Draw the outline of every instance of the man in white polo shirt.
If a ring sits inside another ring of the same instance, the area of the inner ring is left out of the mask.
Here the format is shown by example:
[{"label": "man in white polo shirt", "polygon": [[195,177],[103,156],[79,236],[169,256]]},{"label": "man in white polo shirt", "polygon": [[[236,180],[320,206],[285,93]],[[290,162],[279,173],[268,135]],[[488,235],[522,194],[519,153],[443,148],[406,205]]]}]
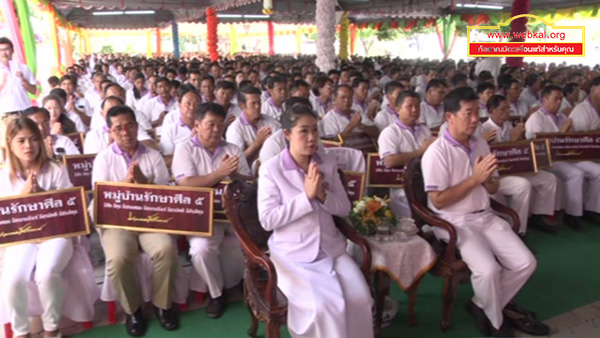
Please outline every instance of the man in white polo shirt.
[{"label": "man in white polo shirt", "polygon": [[[126,330],[131,336],[140,336],[146,332],[146,324],[142,311],[142,296],[136,281],[135,268],[139,247],[151,257],[153,267],[153,276],[152,301],[156,315],[161,325],[167,330],[177,329],[179,325],[176,312],[171,309],[177,266],[177,258],[175,242],[170,235],[159,233],[143,233],[117,229],[102,229],[101,238],[106,258],[106,272],[117,293],[119,301],[127,315]],[[168,170],[160,153],[138,142],[137,132],[138,128],[134,111],[129,107],[122,105],[111,108],[107,115],[107,119],[112,145],[99,153],[94,160],[92,176],[92,184],[100,181],[167,185],[169,180]]]},{"label": "man in white polo shirt", "polygon": [[[586,210],[586,216],[596,219],[600,219],[600,193],[600,164],[589,161],[571,162],[555,161],[550,170],[565,182],[566,192],[566,198],[564,198],[565,210],[564,221],[572,228],[579,231],[583,229],[581,218]],[[532,114],[525,124],[526,135],[528,139],[534,138],[537,133],[552,133],[557,132],[568,133],[573,131],[573,120],[559,112],[562,98],[562,89],[554,85],[548,85],[542,91],[542,105],[539,110]]]},{"label": "man in white polo shirt", "polygon": [[226,137],[227,142],[235,145],[242,149],[248,163],[252,163],[257,157],[266,139],[281,128],[280,124],[272,117],[261,113],[260,104],[260,97],[261,93],[259,89],[251,86],[246,86],[239,91],[238,98],[238,103],[244,112],[227,128]]},{"label": "man in white polo shirt", "polygon": [[35,78],[27,66],[19,63],[12,59],[14,51],[14,47],[12,41],[5,37],[0,37],[0,44],[0,115],[4,116],[7,113],[14,113],[22,111],[31,106],[31,101],[28,96],[28,93],[35,94],[37,91]]},{"label": "man in white polo shirt", "polygon": [[93,86],[90,87],[84,94],[84,96],[87,101],[92,109],[98,106],[101,102],[102,98],[102,94],[101,83],[106,80],[106,75],[100,72],[97,72],[92,75],[92,82]]},{"label": "man in white polo shirt", "polygon": [[[428,206],[443,219],[451,223],[456,230],[458,248],[464,261],[472,272],[471,277],[474,294],[473,299],[467,304],[467,308],[475,318],[478,329],[485,335],[491,334],[495,337],[512,337],[512,331],[504,320],[523,331],[528,327],[537,329],[535,333],[547,334],[548,327],[531,317],[524,323],[509,316],[507,309],[510,302],[527,281],[536,269],[536,260],[507,222],[494,214],[490,206],[490,194],[494,194],[498,189],[497,169],[498,165],[496,157],[490,153],[490,149],[485,140],[472,136],[479,120],[478,109],[478,96],[471,88],[458,88],[447,94],[444,103],[446,118],[449,123],[448,130],[431,144],[423,156],[422,165],[425,189],[428,193]],[[440,228],[434,228],[435,235],[441,239],[449,239],[449,234]]]},{"label": "man in white polo shirt", "polygon": [[[546,218],[554,215],[556,201],[561,196],[557,196],[557,177],[549,172],[541,170],[537,173],[531,173],[516,175],[528,180],[531,184],[531,189],[521,189],[518,180],[515,180],[515,176],[506,176],[501,179],[500,190],[505,190],[506,195],[512,196],[512,202],[509,206],[515,210],[519,215],[521,226],[519,233],[524,236],[528,225],[533,225],[546,232],[553,233],[557,232],[557,227]],[[508,101],[504,96],[494,95],[488,101],[490,116],[482,126],[483,131],[487,133],[494,131],[494,143],[513,142],[525,140],[525,131],[524,126],[521,122],[514,128],[509,120],[509,106]],[[503,184],[507,187],[502,189]]]},{"label": "man in white polo shirt", "polygon": [[270,94],[270,98],[265,101],[262,105],[261,110],[262,114],[269,116],[278,121],[280,117],[283,112],[283,103],[287,97],[287,82],[285,78],[280,76],[273,76],[268,79],[267,84],[268,91]]},{"label": "man in white polo shirt", "polygon": [[30,107],[24,111],[24,115],[36,122],[44,140],[47,152],[49,156],[53,157],[64,155],[79,155],[80,151],[70,138],[60,134],[50,135],[50,112],[44,108],[38,107]]},{"label": "man in white polo shirt", "polygon": [[575,106],[569,116],[573,122],[573,131],[596,131],[600,130],[600,76],[593,79],[590,83],[589,96],[582,102]]},{"label": "man in white polo shirt", "polygon": [[189,140],[194,128],[195,115],[201,100],[200,95],[196,89],[191,85],[182,85],[179,89],[179,110],[170,112],[167,116],[177,115],[178,119],[172,122],[163,124],[163,128],[159,148],[164,157],[168,167],[171,167],[172,159],[176,145]]},{"label": "man in white polo shirt", "polygon": [[217,103],[224,107],[227,113],[227,116],[225,122],[225,127],[226,129],[230,126],[233,121],[241,115],[242,110],[236,101],[235,104],[233,99],[236,93],[236,87],[235,83],[230,81],[222,80],[217,83],[215,91],[215,103]]},{"label": "man in white polo shirt", "polygon": [[444,97],[447,91],[447,85],[443,80],[437,79],[433,79],[427,84],[426,91],[426,98],[421,103],[421,108],[420,123],[426,124],[429,129],[439,128],[444,123],[444,108],[443,103]]},{"label": "man in white polo shirt", "polygon": [[396,102],[400,94],[404,89],[401,83],[396,81],[391,81],[386,84],[385,89],[385,98],[387,99],[387,103],[383,105],[381,110],[377,114],[374,120],[375,125],[377,126],[380,131],[393,124],[398,118]]},{"label": "man in white polo shirt", "polygon": [[[223,140],[224,124],[226,113],[222,106],[212,103],[204,103],[199,106],[194,124],[194,134],[190,141],[178,144],[173,157],[172,172],[178,184],[182,186],[201,187],[212,187],[225,179],[250,179],[250,171],[244,155],[240,148]],[[211,296],[206,312],[210,318],[219,318],[224,312],[226,303],[224,289],[235,286],[241,280],[243,273],[243,258],[238,240],[231,224],[220,223],[213,226],[213,236],[204,238],[198,237],[187,237],[191,247],[189,252],[194,268],[207,285]],[[223,261],[221,252],[227,250],[237,253],[236,261]],[[205,293],[208,290],[196,290]]]},{"label": "man in white polo shirt", "polygon": [[[407,164],[412,158],[421,157],[426,150],[435,139],[425,124],[418,123],[420,116],[420,98],[419,94],[413,91],[402,91],[393,105],[398,107],[398,117],[395,122],[384,129],[381,133],[378,140],[379,149],[379,153],[387,168],[401,167]],[[395,214],[402,217],[410,217],[411,213],[405,193],[403,188],[391,188],[390,193],[391,201],[390,206]]]},{"label": "man in white polo shirt", "polygon": [[352,81],[353,97],[353,104],[352,109],[358,112],[360,112],[364,119],[374,120],[378,111],[379,105],[379,101],[372,99],[369,102],[369,90],[370,80],[363,78],[357,78]]},{"label": "man in white polo shirt", "polygon": [[529,107],[525,101],[520,98],[520,96],[523,90],[521,83],[515,79],[511,79],[506,81],[501,84],[506,97],[509,102],[509,110],[511,116],[521,116],[526,117],[529,112]]},{"label": "man in white polo shirt", "polygon": [[156,80],[157,97],[148,100],[141,111],[149,122],[152,128],[156,128],[158,134],[160,135],[160,127],[163,123],[163,121],[168,113],[177,108],[177,99],[171,95],[171,84],[167,77],[161,77]]},{"label": "man in white polo shirt", "polygon": [[321,135],[325,137],[336,137],[339,133],[343,136],[355,133],[363,132],[375,139],[378,138],[379,130],[370,119],[366,119],[358,112],[352,110],[353,98],[353,92],[350,86],[344,85],[339,85],[334,92],[334,108],[327,113],[320,122],[320,126],[322,131]]}]

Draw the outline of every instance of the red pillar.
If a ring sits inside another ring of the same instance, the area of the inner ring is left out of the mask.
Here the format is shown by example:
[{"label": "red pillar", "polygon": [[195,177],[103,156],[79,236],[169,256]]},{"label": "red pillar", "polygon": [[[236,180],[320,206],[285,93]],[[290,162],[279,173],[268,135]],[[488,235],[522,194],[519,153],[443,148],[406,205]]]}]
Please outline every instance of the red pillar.
[{"label": "red pillar", "polygon": [[[513,3],[512,17],[523,14],[528,14],[530,10],[530,0],[515,0]],[[511,33],[523,33],[527,31],[527,26],[526,26],[528,19],[527,17],[523,17],[512,21],[511,24]],[[506,63],[511,66],[522,67],[523,63],[523,57],[506,57]],[[526,40],[522,38],[515,39],[514,37],[510,42],[523,42]]]},{"label": "red pillar", "polygon": [[350,54],[353,55],[354,55],[355,51],[355,44],[357,32],[357,25],[353,23],[351,23],[350,26]]},{"label": "red pillar", "polygon": [[156,40],[157,56],[161,56],[162,51],[161,40],[161,35],[160,28],[156,28]]},{"label": "red pillar", "polygon": [[275,54],[274,49],[274,28],[272,20],[267,22],[268,26],[268,37],[269,51],[268,49],[269,55],[273,55]]}]

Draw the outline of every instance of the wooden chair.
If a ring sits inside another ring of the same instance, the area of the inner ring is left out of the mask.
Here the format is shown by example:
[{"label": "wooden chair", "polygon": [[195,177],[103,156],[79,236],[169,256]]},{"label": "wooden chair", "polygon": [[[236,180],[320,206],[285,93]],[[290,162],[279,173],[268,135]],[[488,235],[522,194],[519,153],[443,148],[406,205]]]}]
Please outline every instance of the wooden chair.
[{"label": "wooden chair", "polygon": [[[277,287],[277,275],[268,253],[267,241],[271,233],[264,230],[259,221],[257,205],[257,193],[255,184],[250,184],[242,181],[236,180],[227,187],[224,196],[224,200],[227,217],[233,225],[240,241],[246,258],[246,269],[244,277],[244,298],[251,315],[251,326],[247,333],[252,337],[256,337],[259,322],[266,322],[266,338],[280,338],[280,325],[285,325],[287,321],[287,299]],[[369,281],[371,265],[371,252],[367,242],[354,231],[343,219],[334,217],[336,225],[342,234],[362,248],[364,258],[361,268],[366,280]]]},{"label": "wooden chair", "polygon": [[[421,158],[415,158],[407,164],[404,174],[404,189],[414,218],[419,229],[419,234],[432,245],[439,257],[437,263],[430,271],[434,275],[444,277],[444,282],[442,299],[443,303],[441,326],[444,331],[450,327],[453,306],[456,295],[458,283],[468,282],[470,273],[466,264],[461,258],[457,246],[457,234],[453,225],[441,219],[427,207],[427,194],[424,188],[424,181],[421,168]],[[491,207],[497,212],[508,215],[512,219],[514,232],[518,232],[520,225],[518,215],[511,209],[491,199]],[[426,224],[446,230],[449,234],[449,241],[446,243],[437,239],[432,232],[423,233],[422,226]]]}]

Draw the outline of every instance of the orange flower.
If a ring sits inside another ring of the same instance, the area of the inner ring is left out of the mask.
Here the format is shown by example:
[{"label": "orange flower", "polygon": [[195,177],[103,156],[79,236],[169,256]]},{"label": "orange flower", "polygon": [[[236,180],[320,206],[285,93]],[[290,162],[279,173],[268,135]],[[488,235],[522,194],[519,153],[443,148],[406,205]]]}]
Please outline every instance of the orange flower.
[{"label": "orange flower", "polygon": [[367,205],[367,210],[372,213],[374,214],[375,213],[382,208],[381,204],[374,200],[371,200]]}]

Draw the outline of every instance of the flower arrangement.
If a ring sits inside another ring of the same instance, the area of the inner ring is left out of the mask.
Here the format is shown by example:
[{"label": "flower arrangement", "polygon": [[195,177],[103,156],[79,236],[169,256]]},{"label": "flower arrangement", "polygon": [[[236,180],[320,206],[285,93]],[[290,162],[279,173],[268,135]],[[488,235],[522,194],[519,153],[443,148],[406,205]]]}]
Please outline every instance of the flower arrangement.
[{"label": "flower arrangement", "polygon": [[358,233],[364,236],[370,236],[375,234],[377,227],[381,222],[388,221],[392,227],[396,227],[396,217],[389,206],[389,199],[376,196],[366,197],[359,201],[354,201],[354,206],[350,213],[349,218],[351,224]]}]

